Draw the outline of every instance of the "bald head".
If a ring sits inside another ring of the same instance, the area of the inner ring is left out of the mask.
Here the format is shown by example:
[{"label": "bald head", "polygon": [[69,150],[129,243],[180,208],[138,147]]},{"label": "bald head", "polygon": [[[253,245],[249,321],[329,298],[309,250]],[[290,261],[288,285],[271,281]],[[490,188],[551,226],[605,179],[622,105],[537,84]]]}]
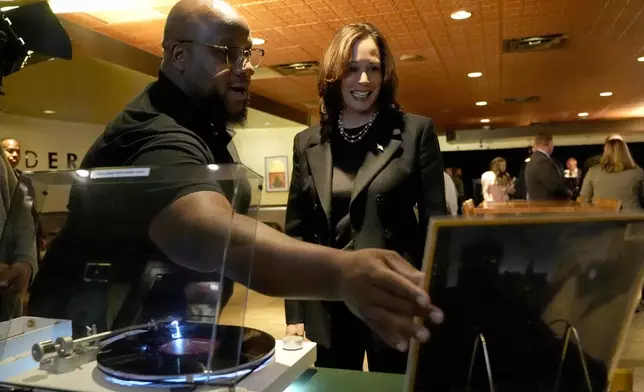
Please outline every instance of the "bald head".
[{"label": "bald head", "polygon": [[231,6],[221,0],[180,0],[171,10],[168,16],[164,30],[163,45],[165,51],[169,51],[173,43],[183,40],[207,43],[214,43],[223,36],[229,35],[231,31],[240,30],[250,31],[246,20]]},{"label": "bald head", "polygon": [[259,52],[252,50],[252,41],[249,27],[245,19],[231,6],[220,0],[181,0],[173,7],[168,16],[164,32],[163,43],[164,53],[162,67],[163,74],[188,96],[198,108],[214,119],[241,124],[245,119],[249,94],[250,77],[254,72],[250,54]]}]

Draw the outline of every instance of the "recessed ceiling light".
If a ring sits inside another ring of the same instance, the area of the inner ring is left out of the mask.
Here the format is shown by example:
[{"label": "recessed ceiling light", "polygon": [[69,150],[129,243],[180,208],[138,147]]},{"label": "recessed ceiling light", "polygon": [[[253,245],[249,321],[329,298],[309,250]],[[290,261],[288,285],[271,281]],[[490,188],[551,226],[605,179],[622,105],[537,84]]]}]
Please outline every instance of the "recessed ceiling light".
[{"label": "recessed ceiling light", "polygon": [[599,95],[603,97],[608,97],[613,95],[613,93],[611,92],[601,92]]},{"label": "recessed ceiling light", "polygon": [[644,56],[640,57],[636,60],[639,62],[644,62]]},{"label": "recessed ceiling light", "polygon": [[264,126],[271,126],[271,123],[270,122],[266,122],[265,121]]},{"label": "recessed ceiling light", "polygon": [[578,116],[581,117],[585,117],[589,116],[589,113],[585,112],[578,113]]},{"label": "recessed ceiling light", "polygon": [[477,78],[482,76],[484,74],[481,72],[471,72],[470,74],[469,72],[467,76],[471,78]]},{"label": "recessed ceiling light", "polygon": [[460,11],[453,12],[450,16],[451,19],[456,20],[462,20],[470,18],[472,14],[469,12],[465,10],[458,10]]},{"label": "recessed ceiling light", "polygon": [[485,101],[479,101],[475,103],[477,104],[475,105],[480,106],[486,106],[488,103]]},{"label": "recessed ceiling light", "polygon": [[263,45],[266,41],[265,39],[261,38],[253,37],[252,39],[252,43],[254,46]]},{"label": "recessed ceiling light", "polygon": [[480,122],[483,123],[489,123],[490,121],[490,119],[481,119]]},{"label": "recessed ceiling light", "polygon": [[54,114],[57,112],[53,110],[43,110],[43,113],[46,114]]}]

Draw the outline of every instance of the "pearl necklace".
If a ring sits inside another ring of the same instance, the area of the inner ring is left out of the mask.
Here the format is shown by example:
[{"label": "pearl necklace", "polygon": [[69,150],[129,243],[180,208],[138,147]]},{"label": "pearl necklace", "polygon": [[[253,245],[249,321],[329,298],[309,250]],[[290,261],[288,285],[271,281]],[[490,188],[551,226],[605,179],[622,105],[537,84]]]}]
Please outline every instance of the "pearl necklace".
[{"label": "pearl necklace", "polygon": [[340,133],[345,140],[350,143],[355,143],[361,140],[365,137],[367,133],[377,116],[379,112],[374,112],[373,116],[369,121],[363,128],[363,129],[358,132],[354,134],[349,134],[345,129],[342,120],[342,112],[341,112],[338,119],[338,126]]}]

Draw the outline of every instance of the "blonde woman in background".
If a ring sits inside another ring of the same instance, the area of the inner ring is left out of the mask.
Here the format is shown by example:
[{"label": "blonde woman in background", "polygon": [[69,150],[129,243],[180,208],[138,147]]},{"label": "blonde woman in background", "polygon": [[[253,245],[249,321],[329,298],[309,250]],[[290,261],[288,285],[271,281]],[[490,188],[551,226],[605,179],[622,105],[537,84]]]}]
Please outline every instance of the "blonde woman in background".
[{"label": "blonde woman in background", "polygon": [[514,185],[514,181],[507,172],[507,163],[505,159],[498,156],[497,158],[493,159],[490,165],[490,170],[484,173],[481,178],[482,191],[484,201],[493,202],[507,202],[515,190]]},{"label": "blonde woman in background", "polygon": [[608,137],[604,145],[604,151],[599,164],[589,170],[583,181],[580,195],[585,201],[592,202],[598,198],[622,201],[622,210],[642,210],[639,200],[639,195],[644,177],[644,171],[634,161],[627,145],[619,134]]}]

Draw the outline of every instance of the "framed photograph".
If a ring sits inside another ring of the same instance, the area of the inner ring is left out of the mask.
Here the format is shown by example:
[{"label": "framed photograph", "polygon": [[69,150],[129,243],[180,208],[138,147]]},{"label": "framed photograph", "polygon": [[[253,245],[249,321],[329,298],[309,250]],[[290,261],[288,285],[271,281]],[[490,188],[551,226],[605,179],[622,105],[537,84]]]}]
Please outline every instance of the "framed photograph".
[{"label": "framed photograph", "polygon": [[266,191],[269,192],[287,192],[289,184],[288,179],[288,157],[286,156],[265,157],[265,169]]}]

